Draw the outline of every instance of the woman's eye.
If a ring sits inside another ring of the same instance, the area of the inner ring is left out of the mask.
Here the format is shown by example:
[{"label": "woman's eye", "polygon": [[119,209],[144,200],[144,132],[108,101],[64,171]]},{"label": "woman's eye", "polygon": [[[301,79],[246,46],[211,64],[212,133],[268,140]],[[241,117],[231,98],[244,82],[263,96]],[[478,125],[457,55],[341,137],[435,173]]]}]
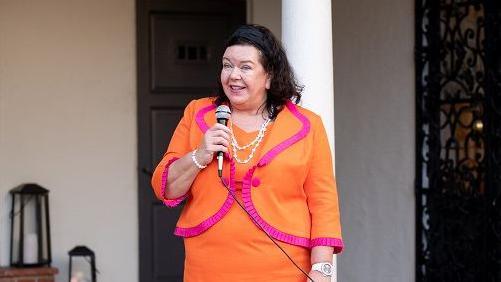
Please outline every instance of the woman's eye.
[{"label": "woman's eye", "polygon": [[227,64],[223,64],[223,68],[226,69],[228,69],[232,67],[231,65],[226,63]]},{"label": "woman's eye", "polygon": [[244,65],[240,68],[243,70],[250,70],[251,68],[251,67],[247,65]]}]

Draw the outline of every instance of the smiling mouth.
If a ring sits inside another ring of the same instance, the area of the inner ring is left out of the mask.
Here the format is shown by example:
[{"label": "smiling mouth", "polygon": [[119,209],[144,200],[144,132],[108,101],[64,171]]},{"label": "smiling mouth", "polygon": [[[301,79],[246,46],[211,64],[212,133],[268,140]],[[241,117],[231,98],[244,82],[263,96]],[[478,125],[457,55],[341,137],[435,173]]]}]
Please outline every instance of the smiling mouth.
[{"label": "smiling mouth", "polygon": [[231,90],[235,90],[235,91],[244,89],[246,87],[240,86],[231,86],[230,84],[230,88]]}]

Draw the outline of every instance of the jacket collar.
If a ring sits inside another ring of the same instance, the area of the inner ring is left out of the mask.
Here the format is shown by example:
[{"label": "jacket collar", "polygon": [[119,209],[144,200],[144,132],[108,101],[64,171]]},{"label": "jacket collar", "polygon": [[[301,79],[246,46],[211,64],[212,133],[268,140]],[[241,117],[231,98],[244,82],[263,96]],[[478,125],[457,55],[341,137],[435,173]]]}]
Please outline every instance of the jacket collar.
[{"label": "jacket collar", "polygon": [[[304,138],[310,132],[310,122],[307,117],[300,112],[297,106],[290,101],[288,101],[282,111],[278,114],[268,138],[265,138],[263,152],[257,166],[261,167],[268,164],[279,154],[297,142]],[[208,124],[214,124],[216,121],[214,112],[216,105],[212,103],[200,109],[199,109],[195,117],[197,125],[204,134],[209,128]]]}]

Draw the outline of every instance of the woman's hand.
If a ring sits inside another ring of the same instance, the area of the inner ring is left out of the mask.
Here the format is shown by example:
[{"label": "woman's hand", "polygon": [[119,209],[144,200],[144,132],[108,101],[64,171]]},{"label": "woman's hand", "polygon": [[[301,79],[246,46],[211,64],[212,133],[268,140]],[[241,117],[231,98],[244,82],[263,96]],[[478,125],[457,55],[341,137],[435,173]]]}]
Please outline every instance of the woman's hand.
[{"label": "woman's hand", "polygon": [[[311,270],[308,275],[315,281],[313,282],[331,282],[331,277],[327,277],[323,275],[319,272],[317,271]],[[312,281],[308,278],[307,277],[307,282],[311,282]]]},{"label": "woman's hand", "polygon": [[230,137],[231,133],[228,127],[218,123],[207,130],[200,144],[196,153],[196,157],[199,163],[203,165],[209,164],[212,160],[215,152],[222,152],[227,153],[230,142]]}]

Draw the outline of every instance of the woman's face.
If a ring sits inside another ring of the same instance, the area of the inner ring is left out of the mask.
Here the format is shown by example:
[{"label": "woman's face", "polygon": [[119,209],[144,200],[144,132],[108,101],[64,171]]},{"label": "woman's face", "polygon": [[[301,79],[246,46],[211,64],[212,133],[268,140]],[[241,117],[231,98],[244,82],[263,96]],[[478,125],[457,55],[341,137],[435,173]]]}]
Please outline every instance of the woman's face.
[{"label": "woman's face", "polygon": [[266,90],[270,88],[270,78],[260,61],[260,54],[257,48],[250,45],[234,45],[226,48],[222,61],[221,82],[224,91],[232,106],[238,109],[247,110],[257,110],[266,100]]}]

